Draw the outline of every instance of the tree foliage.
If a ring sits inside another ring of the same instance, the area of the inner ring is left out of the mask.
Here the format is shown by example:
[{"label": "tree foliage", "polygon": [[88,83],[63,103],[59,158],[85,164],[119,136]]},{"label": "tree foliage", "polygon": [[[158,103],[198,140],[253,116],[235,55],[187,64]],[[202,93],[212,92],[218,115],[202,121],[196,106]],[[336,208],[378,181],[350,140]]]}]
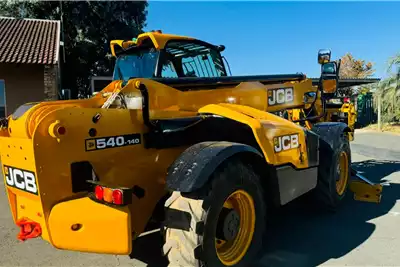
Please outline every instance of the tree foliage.
[{"label": "tree foliage", "polygon": [[384,122],[400,122],[400,54],[397,55],[389,59],[387,71],[388,77],[381,81],[378,89],[376,93],[377,96],[380,96],[382,105],[381,104],[381,108],[382,118]]},{"label": "tree foliage", "polygon": [[354,56],[350,53],[346,53],[345,55],[341,57],[340,77],[343,78],[365,78],[369,77],[373,75],[375,71],[373,68],[374,63],[370,62],[367,62],[364,60],[354,58]]},{"label": "tree foliage", "polygon": [[[351,53],[347,53],[341,57],[341,62],[340,66],[339,75],[341,79],[352,78],[367,78],[373,76],[375,72],[374,68],[374,63],[370,62],[365,62],[367,61],[360,59],[356,59]],[[342,96],[349,96],[353,95],[361,90],[368,91],[370,90],[370,86],[365,86],[360,88],[348,87],[342,88],[338,90],[338,94]]]},{"label": "tree foliage", "polygon": [[[375,72],[374,63],[370,62],[365,62],[367,61],[360,59],[356,59],[351,53],[347,53],[341,57],[341,64],[340,68],[339,73],[340,78],[367,78],[373,76]],[[359,90],[369,90],[369,87],[358,88],[349,87],[340,89],[339,94],[345,96],[350,96]]]},{"label": "tree foliage", "polygon": [[113,39],[130,39],[137,36],[142,30],[145,25],[148,5],[146,1],[31,1],[14,1],[0,1],[0,15],[21,18],[31,18],[42,19],[63,20],[62,24],[63,34],[61,38],[64,42],[65,49],[60,50],[63,58],[65,51],[65,61],[62,65],[62,88],[71,89],[73,97],[77,95],[78,90],[88,90],[90,83],[89,78],[94,75],[111,75],[113,63],[110,54],[109,42]]}]

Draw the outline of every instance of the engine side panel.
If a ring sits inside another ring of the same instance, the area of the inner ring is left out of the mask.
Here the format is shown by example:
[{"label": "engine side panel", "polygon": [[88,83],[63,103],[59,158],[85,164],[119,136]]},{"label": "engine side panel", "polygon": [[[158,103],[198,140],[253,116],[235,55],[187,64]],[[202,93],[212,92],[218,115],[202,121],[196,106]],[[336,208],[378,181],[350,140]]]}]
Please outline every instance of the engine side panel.
[{"label": "engine side panel", "polygon": [[303,128],[295,124],[275,115],[252,108],[244,106],[229,104],[221,104],[217,105],[207,105],[198,111],[203,114],[213,114],[225,117],[247,125],[252,129],[254,136],[264,156],[269,164],[276,166],[290,164],[297,168],[305,168],[309,167],[305,133]]}]

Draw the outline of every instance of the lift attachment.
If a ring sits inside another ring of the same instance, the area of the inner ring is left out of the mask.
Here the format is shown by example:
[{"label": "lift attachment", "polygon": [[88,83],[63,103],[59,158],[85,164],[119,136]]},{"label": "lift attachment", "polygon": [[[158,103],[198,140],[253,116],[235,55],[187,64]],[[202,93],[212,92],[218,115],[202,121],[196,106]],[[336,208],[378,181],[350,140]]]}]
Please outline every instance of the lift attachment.
[{"label": "lift attachment", "polygon": [[353,179],[350,183],[350,189],[354,194],[354,199],[358,201],[372,202],[376,203],[380,203],[382,193],[383,185],[379,183],[374,183],[359,173],[359,172],[352,168],[351,170],[351,174],[353,178]]}]

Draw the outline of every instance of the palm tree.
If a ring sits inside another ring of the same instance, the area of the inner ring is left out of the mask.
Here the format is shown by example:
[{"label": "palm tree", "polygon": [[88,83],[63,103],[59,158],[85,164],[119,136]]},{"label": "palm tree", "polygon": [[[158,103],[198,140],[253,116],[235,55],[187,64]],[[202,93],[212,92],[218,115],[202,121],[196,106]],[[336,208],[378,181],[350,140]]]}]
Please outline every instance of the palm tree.
[{"label": "palm tree", "polygon": [[[387,71],[389,73],[389,77],[386,78],[380,82],[378,89],[376,93],[381,97],[382,109],[381,111],[384,122],[396,122],[400,121],[400,54],[397,55],[389,59]],[[395,70],[393,73],[393,68]]]}]

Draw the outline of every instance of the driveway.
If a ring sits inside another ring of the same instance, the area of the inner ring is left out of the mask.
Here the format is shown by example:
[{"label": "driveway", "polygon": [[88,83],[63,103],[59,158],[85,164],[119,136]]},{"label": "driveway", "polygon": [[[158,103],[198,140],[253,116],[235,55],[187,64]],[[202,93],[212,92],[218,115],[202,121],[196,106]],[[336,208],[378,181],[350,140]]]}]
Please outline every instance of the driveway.
[{"label": "driveway", "polygon": [[[400,136],[381,133],[360,132],[356,134],[356,140],[352,142],[353,160],[353,166],[371,180],[390,182],[390,186],[385,187],[381,204],[359,202],[353,201],[350,195],[339,212],[335,214],[318,215],[305,205],[303,200],[297,201],[281,209],[271,221],[270,234],[265,245],[264,254],[257,267],[263,267],[342,266],[400,266],[400,205],[396,202],[400,195]],[[2,180],[0,179],[0,233],[0,266],[163,266],[165,260],[157,256],[160,246],[160,239],[156,232],[140,239],[135,246],[133,255],[126,256],[101,255],[57,250],[42,240],[36,239],[21,243],[16,240],[17,229],[13,224],[10,214]]]}]

